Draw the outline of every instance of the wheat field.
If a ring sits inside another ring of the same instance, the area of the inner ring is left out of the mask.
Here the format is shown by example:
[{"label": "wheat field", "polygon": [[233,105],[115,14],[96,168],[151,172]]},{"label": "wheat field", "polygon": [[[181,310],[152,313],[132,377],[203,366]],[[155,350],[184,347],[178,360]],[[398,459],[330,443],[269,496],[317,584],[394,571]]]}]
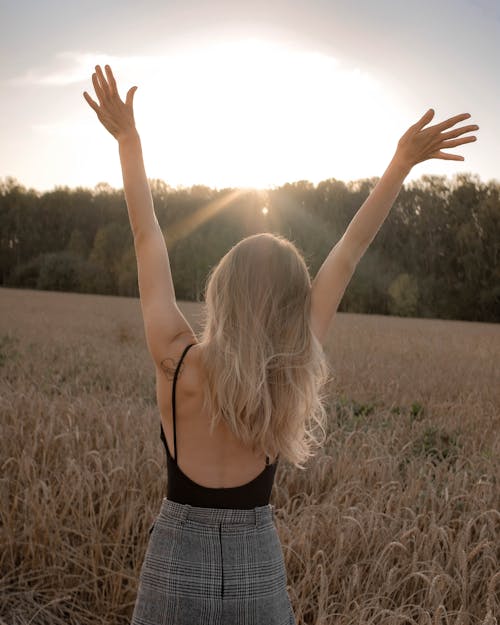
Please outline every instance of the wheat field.
[{"label": "wheat field", "polygon": [[[495,625],[500,623],[500,327],[493,324],[400,318],[339,313],[332,323],[326,348],[334,378],[329,388],[329,424],[326,444],[302,471],[280,462],[271,498],[286,563],[289,593],[299,625]],[[0,288],[0,497],[0,624],[5,625],[122,625],[130,622],[150,526],[166,493],[166,459],[159,435],[159,417],[155,397],[154,365],[147,350],[139,300],[132,298]],[[200,303],[178,303],[195,330],[199,333]]]}]

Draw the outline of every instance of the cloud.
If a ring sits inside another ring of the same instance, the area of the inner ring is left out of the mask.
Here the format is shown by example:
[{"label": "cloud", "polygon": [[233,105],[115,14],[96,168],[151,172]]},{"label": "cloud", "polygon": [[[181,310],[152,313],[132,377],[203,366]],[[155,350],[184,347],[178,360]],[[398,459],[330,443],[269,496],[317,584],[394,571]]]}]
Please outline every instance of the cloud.
[{"label": "cloud", "polygon": [[34,132],[46,136],[54,136],[68,138],[82,137],[83,138],[88,137],[90,132],[93,132],[95,125],[94,120],[84,121],[76,119],[67,119],[67,120],[49,123],[40,124],[32,124],[31,127]]},{"label": "cloud", "polygon": [[56,57],[62,67],[54,70],[41,68],[31,68],[24,74],[3,82],[11,85],[21,85],[62,86],[89,81],[96,65],[110,64],[112,68],[119,67],[124,69],[126,74],[132,73],[137,69],[144,73],[144,67],[152,68],[157,66],[161,59],[158,55],[154,57],[138,56],[120,57],[98,52],[85,53],[70,51],[64,51],[57,54]]},{"label": "cloud", "polygon": [[[133,85],[140,79],[141,84],[151,83],[158,84],[160,80],[187,80],[186,73],[197,75],[202,65],[210,74],[214,64],[220,67],[226,67],[233,75],[238,75],[242,68],[234,64],[242,61],[247,68],[266,57],[270,57],[276,65],[288,66],[291,49],[276,44],[250,38],[233,42],[218,43],[200,48],[187,48],[173,52],[153,55],[115,56],[100,52],[86,52],[64,51],[56,54],[55,64],[57,69],[38,67],[28,69],[24,74],[5,80],[4,84],[24,86],[64,86],[87,82],[91,88],[91,76],[97,63],[102,66],[108,64],[112,67],[116,77]],[[313,65],[312,61],[317,57],[316,67],[321,60],[330,67],[339,65],[338,59],[327,57],[317,52],[296,50],[294,54],[299,64]]]}]

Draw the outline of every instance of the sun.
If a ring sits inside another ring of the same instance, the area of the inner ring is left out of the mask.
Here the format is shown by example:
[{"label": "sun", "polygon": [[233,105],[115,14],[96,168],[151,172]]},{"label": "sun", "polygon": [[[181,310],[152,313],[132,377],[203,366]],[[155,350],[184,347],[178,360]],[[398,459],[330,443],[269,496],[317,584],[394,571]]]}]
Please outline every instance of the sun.
[{"label": "sun", "polygon": [[[148,73],[135,68],[131,84],[141,83],[134,102],[136,120],[142,139],[149,178],[162,178],[173,185],[205,184],[214,187],[243,187],[266,188],[296,180],[309,180],[314,183],[327,178],[350,179],[365,166],[374,176],[373,157],[381,154],[380,141],[388,146],[388,128],[395,128],[395,106],[378,80],[356,67],[350,67],[333,56],[274,43],[251,39],[242,41],[216,43],[198,48],[184,49],[158,57]],[[387,159],[391,143],[381,155]],[[395,149],[397,140],[395,135],[392,140]]]}]

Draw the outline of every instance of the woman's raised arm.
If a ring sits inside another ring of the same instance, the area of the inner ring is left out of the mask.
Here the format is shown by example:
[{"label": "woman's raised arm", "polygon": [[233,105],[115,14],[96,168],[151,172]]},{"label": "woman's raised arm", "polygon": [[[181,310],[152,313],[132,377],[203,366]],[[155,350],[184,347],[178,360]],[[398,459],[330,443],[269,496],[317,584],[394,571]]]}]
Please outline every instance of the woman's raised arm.
[{"label": "woman's raised arm", "polygon": [[470,117],[469,113],[459,114],[440,123],[424,129],[434,115],[434,109],[429,109],[422,118],[410,127],[400,138],[394,155],[386,171],[351,221],[343,238],[353,263],[356,265],[372,241],[388,214],[400,190],[404,180],[414,165],[428,159],[464,160],[463,156],[446,153],[441,150],[474,141],[477,137],[471,136],[456,138],[465,133],[478,129],[478,125],[469,125],[445,132],[445,130]]},{"label": "woman's raised arm", "polygon": [[146,176],[140,139],[135,124],[133,109],[133,99],[137,86],[131,87],[128,91],[124,103],[120,98],[114,76],[109,65],[105,66],[107,81],[102,71],[101,67],[97,64],[96,71],[92,76],[92,80],[99,103],[98,105],[85,91],[83,94],[87,102],[96,113],[99,120],[118,142],[125,196],[134,239],[153,230],[157,223],[149,183]]},{"label": "woman's raised arm", "polygon": [[456,138],[465,133],[478,129],[478,125],[470,125],[454,129],[448,132],[443,132],[457,123],[471,117],[468,113],[461,114],[424,129],[434,115],[434,110],[430,108],[423,117],[406,131],[399,140],[395,153],[388,167],[368,197],[356,213],[341,239],[337,242],[320,268],[312,283],[311,314],[313,328],[318,339],[323,341],[343,295],[358,263],[373,240],[389,212],[400,191],[404,180],[415,164],[431,158],[458,160],[465,160],[462,156],[446,153],[441,150],[477,140],[475,136]]},{"label": "woman's raised arm", "polygon": [[181,334],[188,334],[194,337],[191,327],[177,305],[174,287],[166,243],[155,214],[149,183],[146,176],[139,136],[135,126],[132,106],[133,96],[137,87],[132,87],[128,92],[124,103],[119,97],[115,80],[110,67],[106,65],[107,82],[98,64],[92,78],[100,106],[84,91],[84,97],[97,114],[98,118],[105,127],[118,141],[126,201],[134,239],[134,245],[137,261],[139,291],[147,344],[156,365],[160,369],[161,363],[169,352],[173,342]]}]

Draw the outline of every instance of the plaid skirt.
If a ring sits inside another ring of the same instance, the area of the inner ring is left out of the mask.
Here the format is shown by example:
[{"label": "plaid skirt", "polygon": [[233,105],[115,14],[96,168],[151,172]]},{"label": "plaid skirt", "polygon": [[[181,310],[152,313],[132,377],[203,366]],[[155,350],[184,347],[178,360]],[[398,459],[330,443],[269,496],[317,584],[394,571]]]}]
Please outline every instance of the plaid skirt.
[{"label": "plaid skirt", "polygon": [[150,536],[140,573],[138,589],[131,625],[297,625],[287,590],[287,577],[282,548],[274,521],[274,510],[271,504],[247,510],[197,507],[172,501],[164,498],[159,512],[150,529]]}]

